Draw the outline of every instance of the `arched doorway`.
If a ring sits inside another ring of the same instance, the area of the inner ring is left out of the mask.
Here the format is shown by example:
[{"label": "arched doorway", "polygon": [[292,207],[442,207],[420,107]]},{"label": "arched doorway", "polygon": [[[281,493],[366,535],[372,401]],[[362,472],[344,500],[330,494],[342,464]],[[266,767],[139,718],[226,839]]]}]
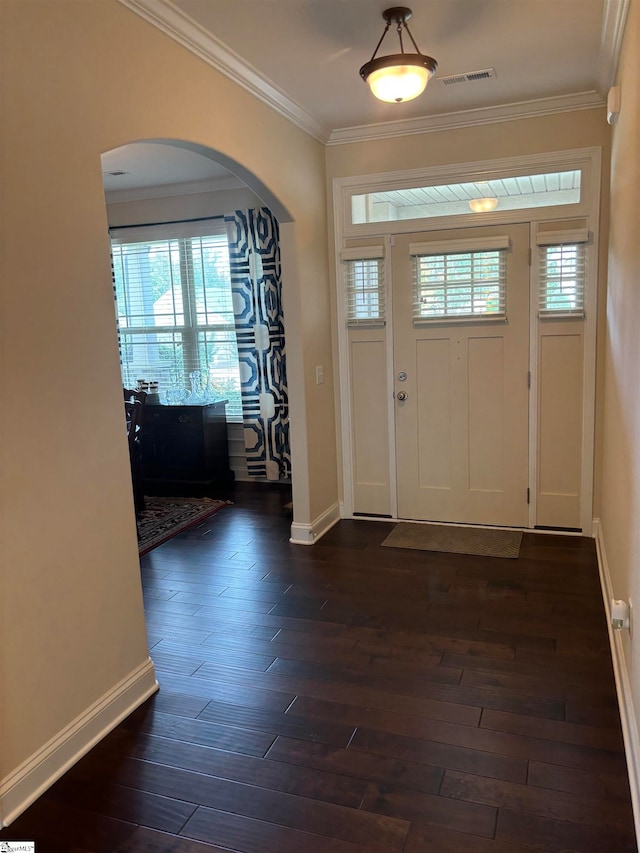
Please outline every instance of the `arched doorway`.
[{"label": "arched doorway", "polygon": [[[216,231],[224,232],[224,214],[242,208],[270,208],[280,226],[285,268],[292,253],[286,251],[286,245],[293,237],[290,214],[269,189],[242,165],[204,146],[177,140],[142,140],[121,146],[102,155],[102,165],[108,220],[112,235],[129,231],[142,235],[141,239],[152,239],[148,232],[159,228],[163,234]],[[213,304],[207,307],[207,346],[194,336],[190,343],[171,328],[164,328],[161,346],[165,357],[169,351],[178,353],[182,363],[194,366],[207,347],[215,347],[216,354],[207,364],[220,361],[218,354],[227,346],[236,353],[229,358],[238,360],[232,313],[225,324],[222,307]],[[269,479],[287,479],[288,462],[269,476],[269,459],[263,466],[239,462],[243,445],[243,432],[239,385],[236,379],[237,392],[234,407],[228,407],[230,443],[233,448],[234,472],[237,478],[244,479],[264,471]],[[170,284],[161,299],[156,299],[154,311],[158,315],[158,304],[163,303],[161,323],[173,327],[189,314],[184,282],[177,288]],[[157,334],[133,338],[128,328],[121,336],[121,364],[125,350],[133,365],[124,381],[130,385],[140,371],[135,365],[135,343],[153,337],[157,364],[159,364]],[[195,260],[182,258],[175,266],[185,268],[188,279],[195,268]],[[231,365],[225,363],[216,367],[217,379],[224,382]],[[170,258],[166,262],[165,278],[178,275]],[[189,389],[185,379],[189,372],[185,367],[179,384]],[[195,317],[200,309],[194,296],[191,312]],[[247,424],[245,407],[244,435],[251,439]],[[215,331],[213,319],[220,320],[220,330]],[[282,290],[286,288],[287,275],[282,275]],[[162,376],[169,377],[163,365],[159,370]],[[118,267],[116,262],[116,290],[118,294]],[[125,349],[122,345],[123,337],[130,341]],[[125,326],[134,323],[125,317]],[[275,432],[271,422],[268,433]]]}]

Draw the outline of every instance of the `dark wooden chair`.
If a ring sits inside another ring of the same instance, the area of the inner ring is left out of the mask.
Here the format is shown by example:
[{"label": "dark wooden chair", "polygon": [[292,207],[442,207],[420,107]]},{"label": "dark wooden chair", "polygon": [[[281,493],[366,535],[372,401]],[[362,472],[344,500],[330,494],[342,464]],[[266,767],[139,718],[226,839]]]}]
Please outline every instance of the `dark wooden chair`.
[{"label": "dark wooden chair", "polygon": [[[145,506],[142,473],[140,437],[144,404],[144,400],[137,399],[125,400],[124,404],[127,430],[130,464],[134,498],[134,503],[136,514],[144,510]],[[135,393],[145,393],[143,392],[131,392]]]},{"label": "dark wooden chair", "polygon": [[125,402],[139,401],[143,406],[145,402],[148,395],[147,392],[134,389],[123,388],[123,393]]}]

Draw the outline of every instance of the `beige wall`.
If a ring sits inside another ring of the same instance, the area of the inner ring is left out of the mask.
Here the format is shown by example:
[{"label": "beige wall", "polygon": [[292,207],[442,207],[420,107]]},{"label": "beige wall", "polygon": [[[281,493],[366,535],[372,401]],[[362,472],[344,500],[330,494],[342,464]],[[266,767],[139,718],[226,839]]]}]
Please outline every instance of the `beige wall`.
[{"label": "beige wall", "polygon": [[381,172],[414,169],[477,161],[598,145],[608,146],[609,135],[603,109],[591,109],[579,111],[456,129],[373,141],[328,146],[326,155],[329,193],[332,178]]},{"label": "beige wall", "polygon": [[[606,285],[606,250],[608,234],[608,165],[611,136],[604,109],[587,110],[409,136],[399,138],[329,146],[326,153],[327,171],[327,193],[331,203],[333,191],[332,181],[336,178],[394,171],[434,167],[457,163],[462,163],[596,146],[602,147],[602,162],[599,273],[599,302],[604,316]],[[603,397],[602,347],[599,342],[596,388],[596,444],[594,503],[594,514],[598,515],[600,480],[600,459],[601,431],[598,427]],[[333,245],[334,229],[331,209],[329,235]],[[335,270],[332,266],[332,285],[335,312]]]},{"label": "beige wall", "polygon": [[[138,139],[176,139],[212,149],[257,191],[283,222],[284,295],[291,397],[296,522],[310,523],[336,501],[337,489],[325,195],[335,177],[602,144],[607,163],[609,136],[602,109],[375,142],[331,147],[325,152],[322,146],[114,0],[87,3],[70,0],[7,0],[0,4],[2,51],[2,255],[0,460],[1,464],[0,661],[0,782],[146,659],[135,530],[123,425],[100,153]],[[640,599],[640,573],[637,569],[640,461],[638,206],[638,0],[633,0],[622,64],[623,112],[615,132],[611,264],[605,404],[598,397],[604,424],[602,519],[616,595]],[[325,385],[315,385],[315,365],[324,365]]]},{"label": "beige wall", "polygon": [[[285,306],[289,357],[294,363],[291,386],[297,521],[306,522],[333,504],[337,497],[326,240],[326,204],[323,147],[114,0],[95,2],[12,0],[1,4],[3,153],[2,388],[2,540],[0,636],[0,781],[147,658],[132,502],[123,422],[100,153],[137,139],[179,139],[214,149],[244,177],[254,174],[259,193],[278,215],[294,222],[286,227]],[[327,385],[315,386],[314,365],[325,364]]]},{"label": "beige wall", "polygon": [[640,118],[640,44],[640,1],[631,0],[618,74],[622,97],[619,123],[614,127],[611,168],[611,219],[609,257],[609,281],[606,318],[606,342],[602,498],[601,515],[603,539],[614,597],[635,602],[635,629],[631,641],[624,631],[626,664],[631,680],[636,717],[640,716],[640,633],[637,620],[640,613]]}]

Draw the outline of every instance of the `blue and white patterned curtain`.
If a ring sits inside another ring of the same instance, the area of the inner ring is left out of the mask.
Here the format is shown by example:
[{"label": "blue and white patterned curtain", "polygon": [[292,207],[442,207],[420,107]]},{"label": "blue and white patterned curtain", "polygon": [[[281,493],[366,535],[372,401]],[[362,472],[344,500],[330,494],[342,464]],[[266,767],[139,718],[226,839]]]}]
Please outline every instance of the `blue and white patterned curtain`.
[{"label": "blue and white patterned curtain", "polygon": [[281,278],[278,222],[268,208],[233,211],[225,216],[228,239],[233,302],[240,369],[245,448],[249,475],[275,480],[290,476],[289,422],[284,329],[281,295]]}]

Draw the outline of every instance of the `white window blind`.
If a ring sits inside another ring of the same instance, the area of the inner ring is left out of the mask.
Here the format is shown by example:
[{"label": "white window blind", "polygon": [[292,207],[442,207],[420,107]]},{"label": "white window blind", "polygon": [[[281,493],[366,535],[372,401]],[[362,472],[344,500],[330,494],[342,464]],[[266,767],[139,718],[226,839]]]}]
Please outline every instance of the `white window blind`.
[{"label": "white window blind", "polygon": [[587,229],[578,229],[574,231],[542,232],[537,235],[539,258],[538,314],[540,318],[558,317],[584,318],[587,263],[586,247],[589,237]]},{"label": "white window blind", "polygon": [[[198,370],[197,381],[219,399],[228,399],[227,413],[231,420],[241,420],[240,380],[232,301],[227,241],[224,227],[209,223],[205,234],[201,225],[190,228],[193,233],[184,235],[185,225],[174,229],[181,236],[163,236],[167,230],[131,229],[112,237],[112,248],[117,319],[120,338],[122,380],[125,387],[134,387],[139,378],[158,382],[161,396],[169,402],[186,402],[194,382],[189,376]],[[140,240],[140,235],[153,238]]]},{"label": "white window blind", "polygon": [[366,248],[344,250],[340,255],[344,266],[344,274],[346,301],[346,321],[348,326],[384,325],[385,317],[384,247],[364,247]]},{"label": "white window blind", "polygon": [[[501,320],[506,318],[506,250],[510,242],[506,237],[487,241],[483,239],[468,243],[457,241],[441,244],[436,243],[412,244],[410,248],[413,265],[413,319],[415,324],[449,321]],[[467,251],[458,251],[465,244]]]}]

